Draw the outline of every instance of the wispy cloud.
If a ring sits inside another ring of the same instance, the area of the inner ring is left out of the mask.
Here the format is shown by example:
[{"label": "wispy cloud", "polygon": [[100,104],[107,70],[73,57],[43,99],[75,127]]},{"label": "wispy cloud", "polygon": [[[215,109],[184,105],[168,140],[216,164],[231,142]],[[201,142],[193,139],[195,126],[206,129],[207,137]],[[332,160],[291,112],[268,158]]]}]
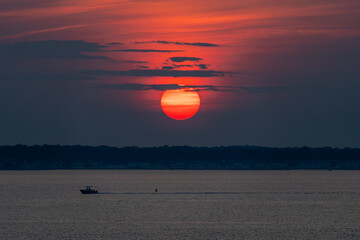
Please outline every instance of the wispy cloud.
[{"label": "wispy cloud", "polygon": [[210,64],[196,64],[198,65],[194,65],[200,68],[201,69],[208,69],[209,65]]},{"label": "wispy cloud", "polygon": [[140,65],[136,67],[139,67],[137,68],[144,69],[148,69],[149,67],[148,66]]},{"label": "wispy cloud", "polygon": [[119,62],[132,63],[136,63],[140,64],[149,63],[146,61],[139,61],[131,60],[125,61],[127,60],[123,61],[117,61]]},{"label": "wispy cloud", "polygon": [[158,40],[156,41],[138,41],[133,43],[138,44],[145,44],[150,43],[167,44],[184,45],[194,46],[203,47],[217,47],[221,45],[211,43],[201,42],[186,42],[168,41],[164,41]]},{"label": "wispy cloud", "polygon": [[64,82],[68,81],[87,80],[94,80],[94,78],[92,77],[86,76],[82,76],[77,74],[69,73],[65,74],[53,73],[25,73],[27,74],[21,73],[11,73],[11,74],[4,72],[0,72],[0,78],[1,80],[10,81],[22,81],[27,82],[32,81],[53,81]]},{"label": "wispy cloud", "polygon": [[14,39],[15,38],[31,35],[42,33],[53,32],[57,31],[61,31],[74,28],[78,28],[83,27],[88,25],[86,24],[79,24],[77,25],[73,25],[63,26],[59,27],[42,29],[29,31],[24,32],[20,33],[3,36],[0,36],[0,40]]},{"label": "wispy cloud", "polygon": [[104,56],[95,56],[84,54],[87,52],[91,53],[98,52],[102,52],[105,46],[103,46],[97,43],[92,43],[84,41],[68,41],[48,40],[43,41],[19,42],[11,44],[0,44],[0,58],[28,58],[33,59],[40,58],[63,59],[105,59],[109,60],[111,59]]},{"label": "wispy cloud", "polygon": [[123,43],[117,42],[112,42],[108,43],[105,44],[109,45],[123,45]]}]

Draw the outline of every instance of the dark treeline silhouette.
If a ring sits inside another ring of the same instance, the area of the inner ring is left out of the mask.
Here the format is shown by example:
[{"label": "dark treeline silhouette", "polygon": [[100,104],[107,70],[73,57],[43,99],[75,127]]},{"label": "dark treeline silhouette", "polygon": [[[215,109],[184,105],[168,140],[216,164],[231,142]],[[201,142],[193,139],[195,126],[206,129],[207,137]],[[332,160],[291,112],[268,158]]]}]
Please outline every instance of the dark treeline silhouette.
[{"label": "dark treeline silhouette", "polygon": [[348,148],[340,149],[327,147],[321,148],[311,148],[307,147],[297,148],[276,148],[249,146],[207,147],[193,147],[183,146],[171,147],[167,146],[159,147],[140,148],[136,147],[127,147],[119,148],[103,146],[96,147],[82,146],[66,146],[54,145],[32,146],[17,145],[15,146],[0,146],[0,169],[5,170],[48,169],[245,169],[333,169],[360,169],[360,149],[356,148]]}]

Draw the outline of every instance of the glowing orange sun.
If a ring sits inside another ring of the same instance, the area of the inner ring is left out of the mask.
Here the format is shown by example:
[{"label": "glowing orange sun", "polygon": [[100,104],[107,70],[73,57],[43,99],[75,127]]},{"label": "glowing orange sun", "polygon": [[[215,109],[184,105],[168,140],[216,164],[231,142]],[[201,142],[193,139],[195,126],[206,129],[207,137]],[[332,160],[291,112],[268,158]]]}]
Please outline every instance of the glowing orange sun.
[{"label": "glowing orange sun", "polygon": [[184,89],[178,89],[174,90],[167,90],[162,94],[161,101],[161,105],[162,109],[167,116],[176,120],[185,120],[190,118],[194,116],[198,112],[200,105],[200,98],[197,92]]}]

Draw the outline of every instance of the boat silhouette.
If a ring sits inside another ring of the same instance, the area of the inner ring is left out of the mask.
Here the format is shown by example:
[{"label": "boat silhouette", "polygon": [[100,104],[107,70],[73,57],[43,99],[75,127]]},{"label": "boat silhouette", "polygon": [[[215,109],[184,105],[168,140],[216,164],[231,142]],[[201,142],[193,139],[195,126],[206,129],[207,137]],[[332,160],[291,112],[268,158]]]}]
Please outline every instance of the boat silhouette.
[{"label": "boat silhouette", "polygon": [[84,189],[80,189],[80,192],[83,194],[96,194],[99,192],[96,190],[90,188],[93,186],[86,186],[86,188]]}]

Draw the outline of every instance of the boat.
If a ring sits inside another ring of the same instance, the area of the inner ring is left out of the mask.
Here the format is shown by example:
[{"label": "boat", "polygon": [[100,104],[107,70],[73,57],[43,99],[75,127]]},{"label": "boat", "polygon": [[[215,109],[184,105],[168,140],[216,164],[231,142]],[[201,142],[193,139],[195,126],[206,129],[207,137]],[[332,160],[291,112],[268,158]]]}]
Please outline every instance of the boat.
[{"label": "boat", "polygon": [[97,194],[98,192],[97,190],[93,189],[90,188],[93,186],[86,186],[86,188],[84,189],[80,189],[80,192],[83,194]]}]

